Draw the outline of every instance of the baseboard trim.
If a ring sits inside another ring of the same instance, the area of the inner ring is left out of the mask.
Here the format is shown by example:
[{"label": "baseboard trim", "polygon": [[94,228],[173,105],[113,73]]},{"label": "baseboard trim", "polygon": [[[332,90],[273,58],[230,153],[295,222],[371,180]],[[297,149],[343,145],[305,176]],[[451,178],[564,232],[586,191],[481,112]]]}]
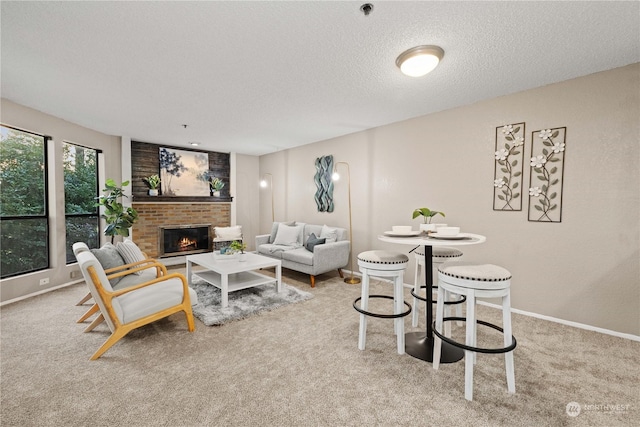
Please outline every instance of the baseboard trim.
[{"label": "baseboard trim", "polygon": [[30,298],[56,290],[84,282],[84,279],[81,279],[65,283],[60,285],[49,288],[22,296],[9,300],[0,303],[0,307]]},{"label": "baseboard trim", "polygon": [[[512,308],[511,311],[517,314],[549,321],[577,328],[596,332],[630,340],[640,342],[640,336],[628,334],[584,324],[535,313]],[[478,301],[479,304],[502,310],[501,306],[496,304],[483,301]]]}]

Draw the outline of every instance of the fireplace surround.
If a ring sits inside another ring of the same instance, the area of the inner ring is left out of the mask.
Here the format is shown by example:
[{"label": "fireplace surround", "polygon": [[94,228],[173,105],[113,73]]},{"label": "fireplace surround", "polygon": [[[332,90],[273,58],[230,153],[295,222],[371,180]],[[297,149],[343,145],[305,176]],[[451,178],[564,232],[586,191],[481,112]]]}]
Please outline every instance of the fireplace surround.
[{"label": "fireplace surround", "polygon": [[186,225],[166,225],[158,227],[158,251],[159,257],[166,257],[193,254],[211,251],[211,244],[212,240],[211,231],[211,224],[190,224]]}]

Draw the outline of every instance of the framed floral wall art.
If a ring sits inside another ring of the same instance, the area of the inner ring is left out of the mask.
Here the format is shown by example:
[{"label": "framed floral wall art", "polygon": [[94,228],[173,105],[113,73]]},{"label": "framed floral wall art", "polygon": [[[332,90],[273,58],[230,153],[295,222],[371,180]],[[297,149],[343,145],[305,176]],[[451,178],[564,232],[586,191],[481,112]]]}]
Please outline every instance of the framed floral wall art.
[{"label": "framed floral wall art", "polygon": [[521,194],[523,174],[524,150],[525,122],[496,127],[495,152],[494,186],[493,209],[497,211],[522,211],[522,198]]},{"label": "framed floral wall art", "polygon": [[563,183],[566,137],[566,127],[545,129],[532,132],[531,156],[530,165],[530,180],[528,220],[534,222],[561,222],[562,210]]}]

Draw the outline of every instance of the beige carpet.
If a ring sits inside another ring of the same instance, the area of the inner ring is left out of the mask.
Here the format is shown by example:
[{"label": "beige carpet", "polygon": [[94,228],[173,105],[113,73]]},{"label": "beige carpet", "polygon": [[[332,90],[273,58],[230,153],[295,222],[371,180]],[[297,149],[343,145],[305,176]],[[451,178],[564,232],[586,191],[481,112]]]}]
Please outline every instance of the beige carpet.
[{"label": "beige carpet", "polygon": [[[444,365],[436,372],[430,364],[396,352],[391,320],[374,319],[369,322],[367,350],[357,350],[358,316],[351,303],[359,294],[359,286],[347,285],[332,275],[319,276],[316,289],[310,289],[306,276],[285,270],[286,282],[314,294],[315,298],[219,327],[206,327],[196,319],[196,331],[188,334],[184,315],[177,314],[131,333],[94,362],[88,360],[109,334],[104,323],[91,333],[82,333],[84,326],[74,322],[87,308],[73,305],[87,290],[78,284],[1,308],[1,426],[358,426],[365,425],[388,426],[633,426],[640,425],[640,343],[513,314],[514,330],[519,345],[515,351],[516,395],[507,394],[502,355],[478,355],[473,402],[464,400],[464,363]],[[497,321],[497,310],[480,306],[481,319]],[[565,409],[570,402],[577,402],[582,410],[576,418],[568,416]],[[371,286],[375,292],[390,290],[390,286],[379,281]],[[500,338],[488,332],[481,341],[491,344]]]}]

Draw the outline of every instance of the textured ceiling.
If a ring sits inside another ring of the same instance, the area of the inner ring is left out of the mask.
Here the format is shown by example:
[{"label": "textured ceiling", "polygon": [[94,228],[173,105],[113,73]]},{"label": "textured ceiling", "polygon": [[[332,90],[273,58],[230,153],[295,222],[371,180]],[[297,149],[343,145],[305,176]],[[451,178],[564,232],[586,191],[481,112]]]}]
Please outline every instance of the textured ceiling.
[{"label": "textured ceiling", "polygon": [[[338,136],[640,61],[640,2],[372,2],[375,10],[367,17],[358,10],[363,2],[316,1],[312,2],[1,2],[1,97],[102,132],[148,142],[184,146],[196,140],[203,149],[259,155]],[[405,77],[395,66],[395,59],[402,51],[420,44],[437,44],[445,50],[444,60],[434,72],[422,78]]]}]

